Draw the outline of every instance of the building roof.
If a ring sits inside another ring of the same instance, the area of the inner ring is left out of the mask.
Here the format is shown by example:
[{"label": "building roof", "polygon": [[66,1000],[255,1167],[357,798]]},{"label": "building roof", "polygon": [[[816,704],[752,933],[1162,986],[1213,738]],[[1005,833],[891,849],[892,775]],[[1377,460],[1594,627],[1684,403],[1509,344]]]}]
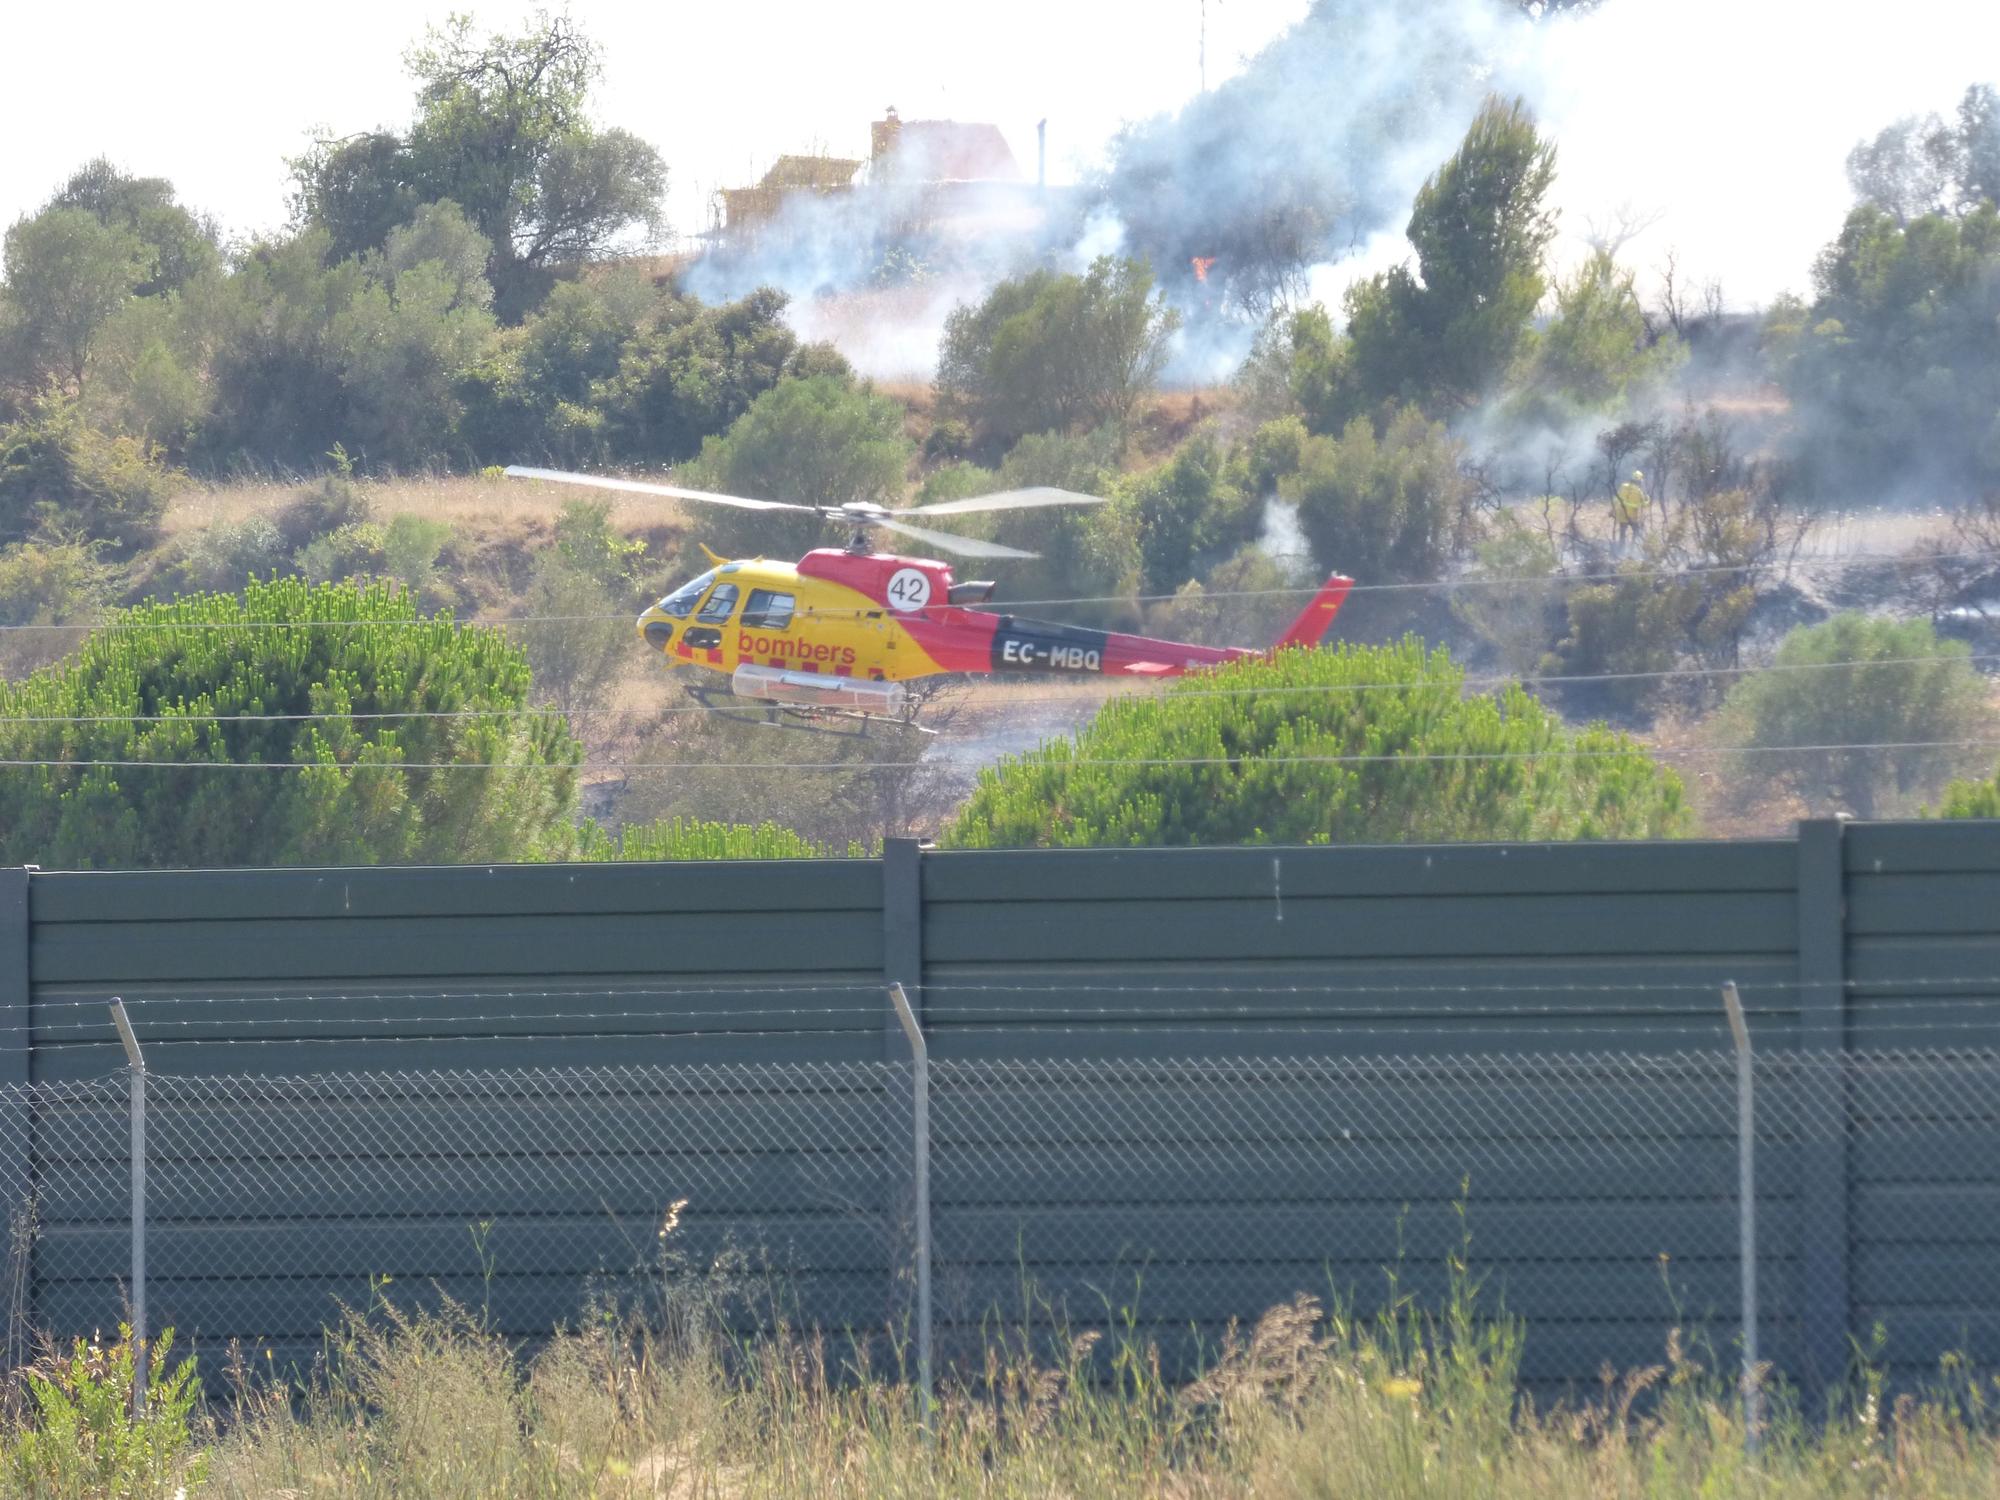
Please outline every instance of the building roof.
[{"label": "building roof", "polygon": [[969,123],[946,120],[903,120],[895,131],[886,164],[890,176],[921,181],[990,180],[1016,181],[1023,177],[1021,169],[998,126],[987,123]]}]

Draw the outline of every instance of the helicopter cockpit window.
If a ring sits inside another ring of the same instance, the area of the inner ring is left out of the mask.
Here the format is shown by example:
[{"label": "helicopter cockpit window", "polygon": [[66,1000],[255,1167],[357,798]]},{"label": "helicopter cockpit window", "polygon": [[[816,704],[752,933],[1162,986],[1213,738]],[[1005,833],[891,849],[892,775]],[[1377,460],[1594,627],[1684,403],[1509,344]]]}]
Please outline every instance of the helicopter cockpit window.
[{"label": "helicopter cockpit window", "polygon": [[684,585],[660,601],[657,607],[662,613],[684,619],[691,611],[717,575],[717,569],[712,569]]},{"label": "helicopter cockpit window", "polygon": [[751,591],[744,610],[741,623],[745,628],[778,631],[788,629],[795,609],[795,595],[770,590],[756,589]]},{"label": "helicopter cockpit window", "polygon": [[728,620],[735,607],[739,594],[739,587],[733,583],[725,583],[718,586],[696,617],[700,623],[721,624]]}]

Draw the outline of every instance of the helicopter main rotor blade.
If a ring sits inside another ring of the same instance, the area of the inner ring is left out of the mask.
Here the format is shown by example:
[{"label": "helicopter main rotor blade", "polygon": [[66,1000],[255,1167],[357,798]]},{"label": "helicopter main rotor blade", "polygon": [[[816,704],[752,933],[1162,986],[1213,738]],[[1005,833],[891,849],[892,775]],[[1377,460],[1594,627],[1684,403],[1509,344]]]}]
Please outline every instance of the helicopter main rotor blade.
[{"label": "helicopter main rotor blade", "polygon": [[895,520],[876,518],[869,523],[923,541],[942,550],[969,557],[992,559],[1033,559],[1039,554],[983,540],[934,531]]},{"label": "helicopter main rotor blade", "polygon": [[1038,486],[943,502],[890,512],[894,515],[939,515],[1011,510],[1060,505],[1092,505],[1105,503],[1102,497],[1045,486]]},{"label": "helicopter main rotor blade", "polygon": [[789,511],[822,514],[820,507],[721,494],[668,485],[516,465],[507,467],[504,472],[507,477],[538,479],[554,482],[718,504],[741,509]]}]

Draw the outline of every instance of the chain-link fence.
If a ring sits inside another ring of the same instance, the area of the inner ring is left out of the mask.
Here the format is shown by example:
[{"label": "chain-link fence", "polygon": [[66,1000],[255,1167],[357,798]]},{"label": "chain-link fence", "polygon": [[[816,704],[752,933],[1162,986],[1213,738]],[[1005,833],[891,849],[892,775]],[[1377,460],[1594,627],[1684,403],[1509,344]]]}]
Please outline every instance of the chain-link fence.
[{"label": "chain-link fence", "polygon": [[276,1365],[307,1360],[341,1309],[453,1299],[524,1341],[608,1306],[665,1317],[692,1298],[745,1334],[783,1319],[913,1351],[931,1329],[942,1366],[974,1360],[996,1332],[1134,1332],[1158,1344],[1166,1367],[1184,1371],[1214,1352],[1227,1327],[1302,1293],[1355,1308],[1434,1307],[1471,1287],[1480,1309],[1525,1323],[1524,1379],[1593,1382],[1599,1370],[1658,1363],[1675,1326],[1724,1369],[1742,1357],[1744,1293],[1755,1291],[1758,1356],[1807,1382],[1836,1378],[1858,1339],[1891,1365],[1919,1374],[1948,1349],[1992,1362],[2000,1348],[2000,1052],[1778,1053],[1755,1060],[1746,1140],[1738,1057],[1730,1052],[1510,1056],[911,1062],[145,1079],[143,1184],[133,1179],[133,1091],[125,1077],[6,1093],[0,1115],[26,1133],[9,1277],[14,1357],[28,1328],[60,1337],[114,1326],[143,1288],[147,1320],[211,1353],[236,1338]]}]

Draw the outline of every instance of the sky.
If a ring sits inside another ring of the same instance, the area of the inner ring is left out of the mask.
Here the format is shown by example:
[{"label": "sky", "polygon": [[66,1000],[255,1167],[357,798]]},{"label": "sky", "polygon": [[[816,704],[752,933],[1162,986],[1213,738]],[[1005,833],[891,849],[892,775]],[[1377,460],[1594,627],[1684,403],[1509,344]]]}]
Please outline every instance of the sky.
[{"label": "sky", "polygon": [[[952,118],[998,123],[1026,171],[1033,171],[1036,120],[1048,118],[1051,180],[1067,180],[1096,158],[1120,123],[1171,108],[1198,90],[1204,9],[1210,84],[1303,15],[1308,0],[1041,0],[975,5],[924,0],[875,0],[863,7],[816,3],[612,4],[575,0],[569,12],[602,47],[605,73],[596,95],[598,119],[652,141],[669,163],[669,225],[683,231],[703,229],[713,190],[754,180],[777,154],[820,146],[834,154],[867,155],[869,122],[893,104],[904,118]],[[9,53],[51,65],[11,69],[0,97],[0,225],[36,208],[79,164],[101,153],[131,173],[170,177],[184,202],[216,215],[230,234],[276,229],[285,222],[285,164],[320,126],[337,135],[407,121],[412,91],[400,63],[407,46],[452,9],[471,9],[483,27],[515,29],[530,6],[344,0],[338,7],[224,3],[30,3],[9,18]]]},{"label": "sky", "polygon": [[[1949,109],[1971,80],[2000,80],[2000,3],[1967,0],[1610,0],[1582,24],[1538,28],[1522,68],[1538,116],[1560,145],[1558,197],[1571,258],[1588,229],[1625,209],[1650,226],[1625,254],[1650,274],[1672,248],[1695,277],[1719,276],[1733,305],[1760,305],[1784,289],[1806,291],[1812,257],[1836,230],[1849,199],[1841,165],[1851,144],[1902,114]],[[904,116],[997,122],[1031,172],[1037,119],[1049,119],[1051,180],[1069,180],[1098,160],[1119,124],[1172,108],[1197,91],[1204,15],[1211,86],[1303,15],[1309,0],[1022,0],[985,4],[876,0],[869,6],[573,2],[570,12],[604,48],[597,116],[654,142],[670,165],[669,226],[699,231],[715,188],[752,181],[782,151],[866,154],[868,122],[893,103]],[[277,229],[285,219],[285,158],[322,126],[337,134],[406,122],[411,106],[401,53],[446,6],[352,0],[335,9],[264,4],[33,3],[9,15],[9,56],[42,62],[12,69],[0,97],[0,225],[36,208],[75,166],[100,153],[130,172],[171,177],[184,202],[215,215],[231,236]],[[1357,262],[1371,270],[1407,253],[1392,229]],[[478,8],[482,25],[516,27],[526,6]],[[1335,295],[1354,263],[1315,283]]]}]

